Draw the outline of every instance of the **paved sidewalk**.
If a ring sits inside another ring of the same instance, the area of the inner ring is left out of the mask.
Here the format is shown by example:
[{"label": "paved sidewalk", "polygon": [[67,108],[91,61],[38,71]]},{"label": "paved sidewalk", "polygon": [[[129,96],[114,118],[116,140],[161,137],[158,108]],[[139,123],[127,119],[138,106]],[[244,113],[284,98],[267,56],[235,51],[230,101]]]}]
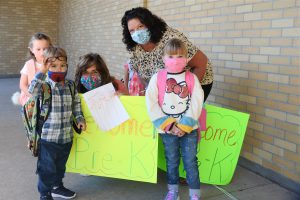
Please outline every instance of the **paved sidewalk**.
[{"label": "paved sidewalk", "polygon": [[[36,187],[37,177],[34,173],[36,159],[32,157],[26,147],[26,141],[21,118],[18,107],[12,105],[10,98],[13,93],[18,90],[18,79],[14,78],[8,79],[0,79],[0,114],[0,132],[1,130],[0,139],[0,200],[37,200],[39,197]],[[67,173],[64,185],[77,192],[78,195],[76,199],[81,200],[117,200],[121,199],[132,200],[162,200],[166,191],[166,177],[164,172],[159,171],[158,176],[158,183],[154,184],[92,176],[84,177],[77,174]],[[229,199],[252,200],[265,200],[269,199],[276,200],[299,200],[300,196],[279,186],[268,180],[241,167],[237,167],[234,177],[230,185],[218,187],[204,184],[201,185],[203,200],[224,200]],[[183,185],[180,189],[181,200],[188,200],[188,187]]]}]

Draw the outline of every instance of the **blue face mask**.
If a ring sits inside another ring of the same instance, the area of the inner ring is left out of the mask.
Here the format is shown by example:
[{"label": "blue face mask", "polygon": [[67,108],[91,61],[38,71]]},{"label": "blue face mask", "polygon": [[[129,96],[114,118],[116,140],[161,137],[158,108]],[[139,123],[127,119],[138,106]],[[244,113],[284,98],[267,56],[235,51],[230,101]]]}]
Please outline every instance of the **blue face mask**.
[{"label": "blue face mask", "polygon": [[137,30],[132,34],[131,35],[131,36],[133,40],[134,41],[139,44],[145,44],[150,41],[150,33],[148,29],[140,29],[142,30]]}]

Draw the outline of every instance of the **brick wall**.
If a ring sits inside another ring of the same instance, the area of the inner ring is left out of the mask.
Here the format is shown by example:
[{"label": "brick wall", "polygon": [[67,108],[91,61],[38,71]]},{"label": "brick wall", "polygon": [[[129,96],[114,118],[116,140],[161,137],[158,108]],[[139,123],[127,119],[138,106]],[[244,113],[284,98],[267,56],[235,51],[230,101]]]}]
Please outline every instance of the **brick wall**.
[{"label": "brick wall", "polygon": [[57,0],[40,0],[42,1],[34,0],[23,1],[17,0],[11,0],[7,1],[1,0],[0,3],[0,47],[1,45],[0,54],[0,77],[3,77],[15,75],[19,75],[19,72],[27,59],[27,49],[29,40],[34,33],[40,31],[45,33],[51,37],[55,44],[57,37],[57,27],[58,5]]},{"label": "brick wall", "polygon": [[122,42],[122,38],[121,19],[125,11],[133,7],[142,6],[143,2],[139,0],[131,1],[125,1],[121,0],[117,1],[100,1],[88,0],[84,1],[80,0],[59,0],[59,44],[64,48],[65,48],[69,57],[70,75],[72,78],[75,72],[74,68],[80,56],[90,52],[99,53],[104,59],[109,69],[111,74],[119,78],[123,77],[123,66],[128,58],[128,55],[126,51],[125,46]]}]

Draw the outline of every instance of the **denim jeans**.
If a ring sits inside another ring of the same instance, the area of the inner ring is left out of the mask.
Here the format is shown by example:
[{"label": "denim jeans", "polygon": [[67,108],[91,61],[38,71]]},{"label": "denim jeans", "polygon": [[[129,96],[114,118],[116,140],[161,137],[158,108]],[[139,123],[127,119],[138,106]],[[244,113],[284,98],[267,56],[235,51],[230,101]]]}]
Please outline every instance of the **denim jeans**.
[{"label": "denim jeans", "polygon": [[162,139],[164,146],[166,160],[167,166],[167,180],[169,185],[175,185],[179,184],[179,172],[180,156],[182,156],[185,172],[186,170],[186,179],[190,189],[200,189],[200,182],[198,166],[197,159],[197,149],[198,139],[197,130],[193,130],[190,134],[186,134],[182,137],[175,136],[170,134],[161,134]]},{"label": "denim jeans", "polygon": [[42,140],[40,140],[40,150],[37,164],[38,184],[38,190],[41,195],[42,196],[46,195],[50,193],[53,186],[62,186],[62,180],[64,176],[66,168],[65,166],[70,153],[71,148],[72,146],[72,142],[64,144],[59,144]]}]

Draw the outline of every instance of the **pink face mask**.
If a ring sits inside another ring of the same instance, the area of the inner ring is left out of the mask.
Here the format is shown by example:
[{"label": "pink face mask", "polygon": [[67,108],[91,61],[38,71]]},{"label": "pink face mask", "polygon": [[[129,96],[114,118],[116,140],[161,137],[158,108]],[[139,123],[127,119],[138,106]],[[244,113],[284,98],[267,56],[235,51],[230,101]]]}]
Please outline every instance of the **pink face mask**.
[{"label": "pink face mask", "polygon": [[172,73],[178,73],[183,71],[187,63],[187,59],[183,57],[179,58],[164,58],[164,61],[167,72]]}]

